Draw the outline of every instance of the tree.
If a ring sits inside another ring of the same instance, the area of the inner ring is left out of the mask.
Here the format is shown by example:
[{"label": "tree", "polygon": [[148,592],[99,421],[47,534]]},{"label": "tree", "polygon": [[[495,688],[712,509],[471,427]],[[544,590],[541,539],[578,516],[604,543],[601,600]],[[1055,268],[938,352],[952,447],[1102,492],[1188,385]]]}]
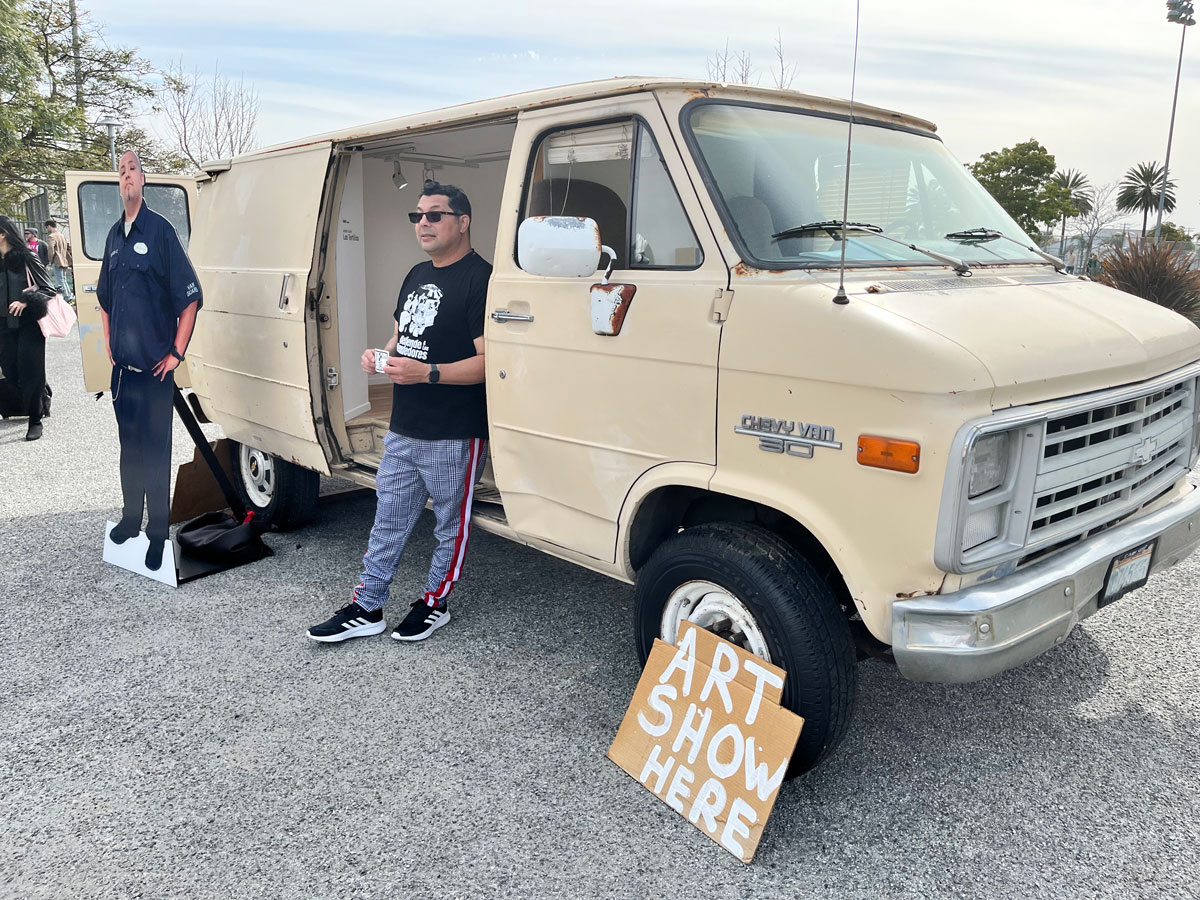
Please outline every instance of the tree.
[{"label": "tree", "polygon": [[[78,69],[81,83],[76,82],[76,56],[69,5],[58,0],[6,0],[0,19],[0,90],[3,102],[0,114],[0,208],[9,208],[38,190],[61,191],[64,169],[109,169],[107,132],[93,123],[106,116],[130,122],[141,103],[154,96],[150,64],[130,49],[108,47],[99,28],[89,23],[85,13],[79,15]],[[138,150],[148,168],[176,170],[180,160],[167,153],[139,128],[130,127],[120,130],[120,145]]]},{"label": "tree", "polygon": [[257,91],[242,80],[232,81],[216,70],[210,79],[205,79],[196,71],[186,72],[179,61],[172,64],[163,74],[163,85],[159,92],[159,98],[175,147],[198,171],[205,160],[230,158],[254,148],[259,103]]},{"label": "tree", "polygon": [[775,86],[781,89],[790,89],[797,74],[797,67],[795,63],[789,63],[784,54],[781,29],[777,29],[777,35],[775,45],[777,69],[772,74]]},{"label": "tree", "polygon": [[710,80],[726,83],[751,84],[754,73],[750,53],[744,50],[732,55],[727,40],[724,51],[719,51],[707,60],[708,76]]},{"label": "tree", "polygon": [[[1092,253],[1096,239],[1103,230],[1110,227],[1119,215],[1114,198],[1116,187],[1110,183],[1093,189],[1089,197],[1089,207],[1076,218],[1077,230],[1074,238],[1080,251],[1080,261],[1083,266]],[[1117,234],[1118,239],[1123,237]]]},{"label": "tree", "polygon": [[1161,228],[1161,241],[1176,243],[1189,247],[1194,246],[1195,240],[1195,236],[1189,233],[1186,229],[1181,227],[1170,221],[1163,221]]},{"label": "tree", "polygon": [[1086,176],[1074,169],[1069,169],[1065,171],[1058,171],[1051,177],[1051,182],[1065,193],[1067,201],[1071,207],[1071,211],[1064,209],[1061,218],[1060,246],[1058,255],[1062,257],[1065,251],[1065,238],[1066,224],[1068,217],[1075,217],[1085,214],[1090,208],[1090,185]]},{"label": "tree", "polygon": [[976,178],[1026,233],[1037,235],[1039,223],[1057,223],[1062,215],[1073,213],[1068,194],[1052,182],[1051,177],[1055,169],[1055,157],[1033,138],[1010,148],[985,153],[970,169]]},{"label": "tree", "polygon": [[[1119,210],[1126,213],[1143,211],[1143,220],[1141,238],[1145,239],[1149,212],[1158,210],[1160,195],[1163,191],[1164,168],[1155,162],[1140,163],[1127,171],[1121,183],[1116,202]],[[1164,211],[1169,213],[1175,209],[1174,181],[1167,180],[1165,187]]]}]

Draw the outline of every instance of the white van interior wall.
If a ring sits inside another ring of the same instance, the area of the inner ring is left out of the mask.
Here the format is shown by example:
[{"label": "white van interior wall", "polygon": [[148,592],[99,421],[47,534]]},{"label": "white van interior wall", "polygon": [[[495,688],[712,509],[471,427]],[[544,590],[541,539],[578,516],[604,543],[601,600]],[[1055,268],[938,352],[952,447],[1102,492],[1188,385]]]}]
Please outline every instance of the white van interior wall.
[{"label": "white van interior wall", "polygon": [[357,361],[368,344],[366,269],[364,222],[363,162],[360,153],[351,158],[345,179],[338,221],[336,252],[337,256],[336,272],[338,307],[337,325],[340,361],[339,382],[345,420],[350,420],[370,409],[367,376]]},{"label": "white van interior wall", "polygon": [[[407,220],[407,213],[416,209],[421,187],[419,163],[403,163],[405,175],[412,179],[406,188],[398,191],[392,183],[393,165],[388,159],[368,158],[363,161],[363,178],[366,311],[366,343],[356,356],[367,346],[380,347],[392,336],[397,299],[404,277],[415,264],[428,259],[416,242],[413,225]],[[494,261],[501,199],[507,167],[507,159],[480,164],[478,168],[448,166],[435,171],[437,181],[459,186],[471,201],[473,213],[471,229],[473,249],[490,262]],[[371,376],[372,383],[384,381],[383,376]],[[350,365],[343,348],[344,369]]]}]

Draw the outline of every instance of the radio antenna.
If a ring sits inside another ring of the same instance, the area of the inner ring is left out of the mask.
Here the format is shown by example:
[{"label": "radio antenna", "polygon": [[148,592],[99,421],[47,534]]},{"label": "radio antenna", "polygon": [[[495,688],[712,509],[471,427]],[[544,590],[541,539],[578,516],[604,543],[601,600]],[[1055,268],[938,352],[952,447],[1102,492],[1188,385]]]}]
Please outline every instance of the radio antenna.
[{"label": "radio antenna", "polygon": [[841,250],[839,270],[839,284],[833,302],[842,305],[848,304],[849,300],[844,287],[845,263],[847,239],[846,225],[848,216],[848,203],[850,184],[852,140],[858,45],[861,7],[861,0],[856,0],[856,14],[849,115],[845,172],[843,214],[841,234]]}]

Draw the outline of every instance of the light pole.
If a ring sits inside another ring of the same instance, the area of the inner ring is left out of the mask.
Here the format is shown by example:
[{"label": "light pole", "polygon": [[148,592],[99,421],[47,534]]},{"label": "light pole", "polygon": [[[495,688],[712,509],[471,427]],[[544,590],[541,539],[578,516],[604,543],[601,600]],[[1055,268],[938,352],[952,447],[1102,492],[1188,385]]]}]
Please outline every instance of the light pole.
[{"label": "light pole", "polygon": [[1167,147],[1159,199],[1154,240],[1155,245],[1159,243],[1167,188],[1171,148],[1184,46],[1187,26],[1195,25],[1193,0],[1166,0],[1168,22],[1181,25],[1181,41],[1178,66],[1172,105]]},{"label": "light pole", "polygon": [[109,141],[110,151],[110,160],[113,170],[116,171],[117,167],[117,160],[115,150],[115,130],[121,123],[111,117],[107,117],[97,122],[97,124],[106,128]]}]

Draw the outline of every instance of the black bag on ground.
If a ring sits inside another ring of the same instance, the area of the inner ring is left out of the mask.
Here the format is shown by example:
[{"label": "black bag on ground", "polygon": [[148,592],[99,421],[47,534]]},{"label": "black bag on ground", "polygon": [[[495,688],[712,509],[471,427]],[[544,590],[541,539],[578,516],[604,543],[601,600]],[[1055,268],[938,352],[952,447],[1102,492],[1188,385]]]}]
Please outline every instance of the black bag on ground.
[{"label": "black bag on ground", "polygon": [[183,524],[177,531],[176,539],[181,549],[188,555],[198,560],[235,565],[257,561],[272,553],[261,539],[262,529],[255,524],[253,512],[248,514],[246,521],[240,523],[227,511],[205,513]]}]

